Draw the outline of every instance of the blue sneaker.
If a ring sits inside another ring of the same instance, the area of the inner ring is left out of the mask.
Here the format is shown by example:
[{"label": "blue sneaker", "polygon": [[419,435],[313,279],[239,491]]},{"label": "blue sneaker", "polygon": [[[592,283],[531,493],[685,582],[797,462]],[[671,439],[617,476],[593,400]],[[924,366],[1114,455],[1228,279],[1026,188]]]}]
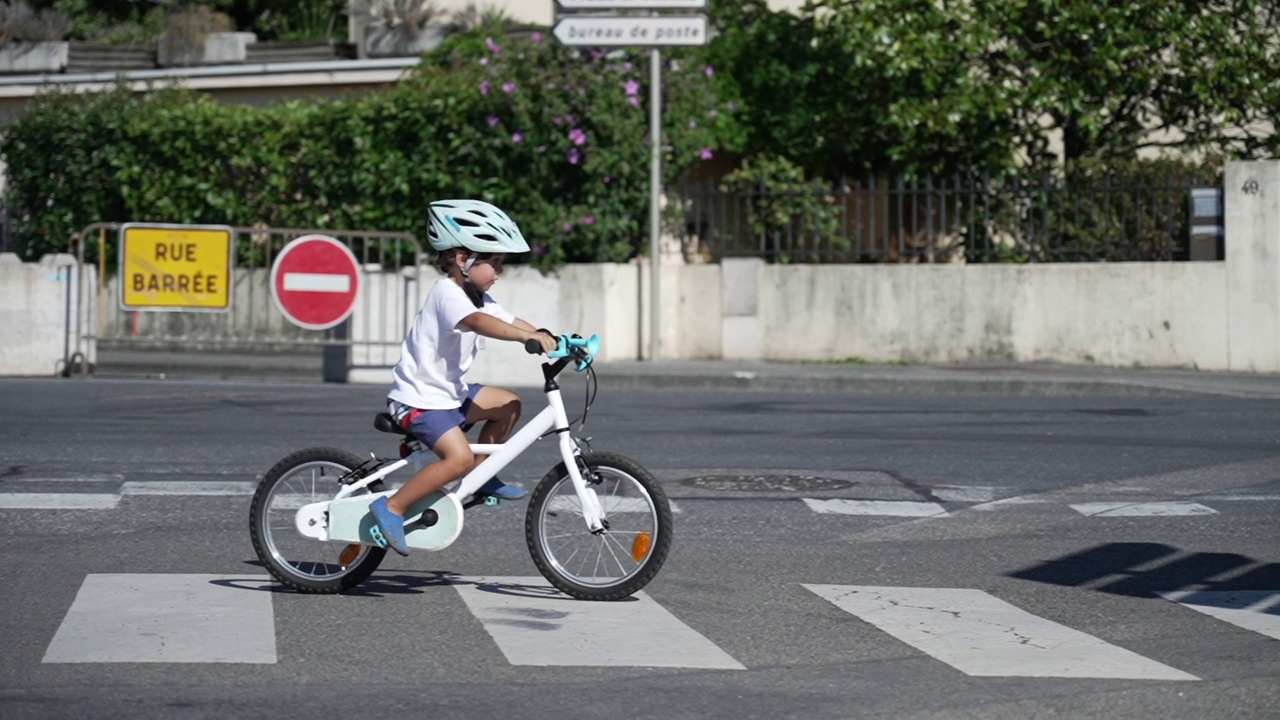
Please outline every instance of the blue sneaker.
[{"label": "blue sneaker", "polygon": [[491,495],[504,500],[517,500],[526,496],[527,492],[523,489],[516,486],[507,485],[501,481],[496,476],[479,488],[478,492],[484,494]]},{"label": "blue sneaker", "polygon": [[375,521],[375,538],[379,538],[388,546],[402,556],[407,556],[410,552],[405,538],[403,517],[390,510],[387,504],[386,496],[379,498],[370,504],[369,509]]}]

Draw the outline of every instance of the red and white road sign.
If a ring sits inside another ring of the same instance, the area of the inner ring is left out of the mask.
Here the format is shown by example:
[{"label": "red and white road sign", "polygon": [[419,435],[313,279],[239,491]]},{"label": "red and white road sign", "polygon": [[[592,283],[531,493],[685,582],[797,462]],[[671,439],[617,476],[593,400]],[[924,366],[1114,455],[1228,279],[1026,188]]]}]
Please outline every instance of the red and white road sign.
[{"label": "red and white road sign", "polygon": [[321,235],[306,235],[293,240],[283,248],[274,261],[271,271],[272,296],[276,306],[285,317],[296,325],[308,330],[324,330],[343,322],[351,314],[359,291],[360,273],[356,258],[347,247],[334,238]]}]

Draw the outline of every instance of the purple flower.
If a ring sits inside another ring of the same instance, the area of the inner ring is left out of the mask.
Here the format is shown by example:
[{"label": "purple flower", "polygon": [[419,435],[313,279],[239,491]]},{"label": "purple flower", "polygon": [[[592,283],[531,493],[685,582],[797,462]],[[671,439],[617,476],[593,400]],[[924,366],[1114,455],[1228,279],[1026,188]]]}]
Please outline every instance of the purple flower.
[{"label": "purple flower", "polygon": [[501,48],[494,41],[491,37],[486,37],[485,42],[486,46],[491,53],[495,54],[499,53]]},{"label": "purple flower", "polygon": [[697,121],[695,120],[690,120],[688,125],[690,129],[698,127],[697,126]]},{"label": "purple flower", "polygon": [[522,142],[524,138],[523,134],[520,132],[516,132],[512,134],[511,139],[514,144],[518,144]]},{"label": "purple flower", "polygon": [[511,94],[516,88],[515,83],[510,81],[505,81],[502,86],[502,90],[506,93]]},{"label": "purple flower", "polygon": [[562,230],[567,233],[572,231],[574,226],[572,223],[564,223],[562,226]]},{"label": "purple flower", "polygon": [[714,75],[714,71],[712,65],[708,65],[704,67],[704,71],[705,75],[709,78]]},{"label": "purple flower", "polygon": [[568,139],[575,145],[580,146],[584,144],[586,140],[586,135],[584,131],[579,128],[573,128],[568,134]]},{"label": "purple flower", "polygon": [[547,248],[545,244],[538,243],[531,247],[531,251],[535,256],[540,257],[546,254]]},{"label": "purple flower", "polygon": [[627,98],[627,102],[631,105],[635,107],[639,107],[639,101],[638,97],[633,96]]},{"label": "purple flower", "polygon": [[611,176],[607,175],[603,177],[603,182],[606,184],[610,183],[612,179]]},{"label": "purple flower", "polygon": [[486,80],[480,83],[479,88],[481,94],[486,96],[491,87],[489,82]]},{"label": "purple flower", "polygon": [[483,65],[487,65],[489,61],[488,57],[483,57],[479,60],[479,64]]},{"label": "purple flower", "polygon": [[628,61],[623,64],[623,67],[625,71],[629,71],[633,68],[633,64],[629,61]]},{"label": "purple flower", "polygon": [[563,120],[563,118],[559,116],[553,118],[553,123],[557,125],[561,124]]},{"label": "purple flower", "polygon": [[539,32],[536,31],[531,34],[531,40],[534,42],[540,42],[544,36]]},{"label": "purple flower", "polygon": [[708,160],[713,157],[713,153],[711,147],[703,147],[699,154],[700,159],[704,160]]},{"label": "purple flower", "polygon": [[566,159],[571,164],[576,166],[579,162],[581,157],[578,149],[575,147],[569,149],[566,155]]},{"label": "purple flower", "polygon": [[490,115],[486,117],[486,121],[491,128],[499,123],[499,118],[494,115]]},{"label": "purple flower", "polygon": [[640,87],[638,83],[632,80],[629,80],[624,83],[624,91],[627,96],[636,96]]},{"label": "purple flower", "polygon": [[594,215],[587,215],[579,218],[579,223],[583,225],[592,225],[595,223],[595,219]]}]

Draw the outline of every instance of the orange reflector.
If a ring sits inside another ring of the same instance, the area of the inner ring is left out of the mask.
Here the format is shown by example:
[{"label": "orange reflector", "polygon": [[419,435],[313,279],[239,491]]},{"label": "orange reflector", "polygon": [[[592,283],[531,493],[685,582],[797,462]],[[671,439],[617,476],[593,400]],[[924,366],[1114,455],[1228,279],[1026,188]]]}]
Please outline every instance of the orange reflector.
[{"label": "orange reflector", "polygon": [[344,548],[339,557],[339,564],[344,568],[351,564],[357,557],[360,554],[362,546],[359,544],[349,544]]},{"label": "orange reflector", "polygon": [[639,562],[646,556],[650,548],[651,542],[651,537],[648,532],[642,531],[637,534],[633,540],[630,554],[634,561]]}]

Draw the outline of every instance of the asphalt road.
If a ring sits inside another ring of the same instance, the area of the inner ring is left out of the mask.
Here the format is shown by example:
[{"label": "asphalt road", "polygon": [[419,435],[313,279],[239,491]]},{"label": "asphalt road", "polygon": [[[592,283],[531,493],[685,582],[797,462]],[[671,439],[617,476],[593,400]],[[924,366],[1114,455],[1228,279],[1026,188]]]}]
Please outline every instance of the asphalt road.
[{"label": "asphalt road", "polygon": [[[432,717],[873,717],[1280,717],[1280,406],[1273,400],[1225,397],[894,395],[628,388],[600,392],[584,430],[594,447],[634,457],[660,477],[677,508],[675,546],[663,572],[633,601],[605,604],[571,602],[544,590],[522,541],[522,503],[470,512],[461,539],[444,551],[389,558],[371,580],[349,595],[316,597],[276,591],[249,545],[247,492],[272,462],[301,447],[326,446],[390,456],[396,444],[371,428],[383,389],[336,384],[102,379],[0,381],[0,644],[0,716],[7,718],[190,718],[426,715]],[[531,450],[505,478],[530,487],[555,461],[552,446]],[[571,416],[582,404],[581,386],[566,386]],[[543,405],[536,392],[525,392],[527,416]],[[32,508],[84,499],[85,509]]]}]

